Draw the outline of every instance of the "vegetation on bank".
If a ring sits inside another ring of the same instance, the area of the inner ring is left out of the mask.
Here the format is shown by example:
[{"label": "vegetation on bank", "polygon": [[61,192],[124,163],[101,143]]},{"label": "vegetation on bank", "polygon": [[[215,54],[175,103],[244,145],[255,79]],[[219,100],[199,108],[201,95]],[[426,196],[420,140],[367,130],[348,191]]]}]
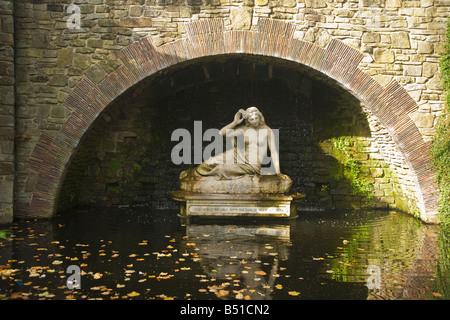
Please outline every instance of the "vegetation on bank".
[{"label": "vegetation on bank", "polygon": [[437,171],[437,178],[440,190],[441,197],[439,202],[441,218],[441,222],[446,225],[450,225],[450,142],[450,43],[450,20],[447,25],[447,44],[444,51],[441,55],[441,75],[445,96],[445,108],[437,123],[435,136],[432,145],[431,151],[434,165]]}]

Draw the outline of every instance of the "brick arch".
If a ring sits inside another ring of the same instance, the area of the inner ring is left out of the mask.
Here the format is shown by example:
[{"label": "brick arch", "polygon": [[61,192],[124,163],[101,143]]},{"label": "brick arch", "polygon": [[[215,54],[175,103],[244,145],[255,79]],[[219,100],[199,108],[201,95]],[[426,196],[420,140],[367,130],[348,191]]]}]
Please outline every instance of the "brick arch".
[{"label": "brick arch", "polygon": [[82,138],[99,114],[118,96],[145,78],[170,66],[194,59],[208,56],[239,53],[274,57],[296,62],[309,67],[333,79],[367,106],[371,111],[388,130],[415,175],[422,220],[437,222],[437,204],[438,194],[429,151],[429,142],[424,141],[417,127],[408,114],[418,107],[414,99],[395,81],[384,87],[357,67],[363,58],[363,53],[333,38],[325,49],[311,43],[294,38],[295,25],[277,20],[265,19],[260,20],[256,31],[226,31],[222,19],[207,19],[186,23],[187,37],[155,48],[149,36],[144,38],[119,51],[118,56],[122,63],[120,67],[99,81],[86,77],[80,81],[66,100],[66,104],[73,111],[55,137],[41,135],[29,161],[29,170],[38,177],[30,203],[18,206],[16,215],[24,217],[49,217],[55,212],[55,205],[66,169]]}]

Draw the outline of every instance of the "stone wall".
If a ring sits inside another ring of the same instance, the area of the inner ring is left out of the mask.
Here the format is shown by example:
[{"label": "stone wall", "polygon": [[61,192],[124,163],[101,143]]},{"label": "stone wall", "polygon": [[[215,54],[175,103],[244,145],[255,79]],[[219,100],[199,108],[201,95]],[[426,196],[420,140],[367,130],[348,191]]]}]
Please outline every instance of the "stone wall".
[{"label": "stone wall", "polygon": [[14,90],[14,37],[13,0],[0,2],[0,100],[1,98],[0,107],[0,224],[11,222],[13,217],[13,198],[14,176],[14,153],[15,117],[14,105],[15,101]]},{"label": "stone wall", "polygon": [[[67,20],[72,13],[65,12],[72,1],[15,0],[15,62],[17,138],[15,197],[18,204],[26,204],[30,202],[37,179],[36,173],[28,168],[28,160],[42,134],[49,139],[54,138],[72,111],[65,102],[75,86],[86,76],[98,83],[123,64],[117,57],[119,50],[144,37],[151,36],[154,44],[159,46],[174,40],[186,37],[185,22],[206,18],[224,18],[226,30],[255,30],[260,18],[268,18],[290,22],[295,25],[295,37],[324,47],[333,39],[339,39],[364,53],[365,57],[359,67],[384,86],[393,79],[401,84],[420,106],[411,115],[426,141],[432,138],[436,117],[443,108],[442,86],[439,77],[439,54],[444,46],[446,25],[450,9],[444,0],[361,0],[357,1],[293,0],[222,0],[168,0],[76,0],[72,2],[80,7],[81,29],[68,29]],[[394,150],[391,163],[398,163],[395,170],[409,182],[414,174],[403,169],[409,165],[396,160],[399,152]],[[379,136],[383,133],[384,140],[389,141],[389,127],[377,131]],[[1,21],[3,29],[8,26],[6,19]],[[12,182],[2,182],[7,185]]]}]

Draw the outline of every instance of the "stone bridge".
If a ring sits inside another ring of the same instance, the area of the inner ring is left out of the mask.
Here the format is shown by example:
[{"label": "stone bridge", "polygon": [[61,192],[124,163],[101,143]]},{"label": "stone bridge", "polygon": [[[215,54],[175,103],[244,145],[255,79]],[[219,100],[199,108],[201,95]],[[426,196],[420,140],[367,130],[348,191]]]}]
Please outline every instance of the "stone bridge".
[{"label": "stone bridge", "polygon": [[[438,222],[438,190],[429,150],[437,117],[443,109],[444,100],[439,71],[439,60],[445,44],[446,25],[450,8],[445,0],[117,0],[73,0],[53,0],[5,0],[0,2],[0,34],[2,41],[0,53],[0,94],[2,101],[0,112],[0,222],[9,223],[15,218],[47,218],[59,211],[62,196],[72,201],[77,195],[65,190],[74,190],[89,170],[89,166],[73,180],[70,167],[76,167],[82,147],[88,144],[93,130],[101,140],[103,131],[95,128],[97,123],[112,115],[114,104],[151,87],[154,79],[172,79],[171,87],[189,85],[176,77],[185,70],[198,67],[203,72],[202,83],[214,81],[213,62],[248,58],[248,64],[266,69],[263,78],[271,79],[279,66],[287,70],[281,78],[288,81],[286,74],[301,75],[311,83],[342,92],[358,102],[359,111],[364,114],[369,130],[356,157],[364,166],[363,171],[375,187],[372,191],[374,207],[396,208],[418,215],[426,222]],[[334,208],[348,199],[337,191],[328,191],[327,197]],[[132,126],[127,126],[127,133],[114,141],[115,147],[126,138],[139,138]],[[319,192],[327,192],[327,181],[315,185],[311,177],[310,187]],[[83,154],[101,153],[105,158],[106,149],[97,149]],[[106,192],[112,183],[98,187]],[[153,164],[153,170],[158,170],[158,164]]]}]

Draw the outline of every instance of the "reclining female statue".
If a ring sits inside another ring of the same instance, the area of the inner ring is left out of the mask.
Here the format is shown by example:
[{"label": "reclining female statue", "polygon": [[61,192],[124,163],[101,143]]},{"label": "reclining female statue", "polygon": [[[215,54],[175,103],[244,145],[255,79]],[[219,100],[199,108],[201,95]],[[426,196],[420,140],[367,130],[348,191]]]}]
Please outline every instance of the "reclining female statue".
[{"label": "reclining female statue", "polygon": [[269,149],[276,174],[281,179],[290,179],[281,173],[280,169],[279,156],[273,130],[265,124],[265,120],[261,112],[255,107],[251,107],[245,110],[241,109],[234,115],[234,120],[219,131],[220,135],[236,139],[233,148],[206,160],[197,167],[183,171],[180,175],[180,180],[197,180],[208,177],[218,180],[229,180],[239,178],[246,176],[261,175],[261,168],[263,160]]}]

